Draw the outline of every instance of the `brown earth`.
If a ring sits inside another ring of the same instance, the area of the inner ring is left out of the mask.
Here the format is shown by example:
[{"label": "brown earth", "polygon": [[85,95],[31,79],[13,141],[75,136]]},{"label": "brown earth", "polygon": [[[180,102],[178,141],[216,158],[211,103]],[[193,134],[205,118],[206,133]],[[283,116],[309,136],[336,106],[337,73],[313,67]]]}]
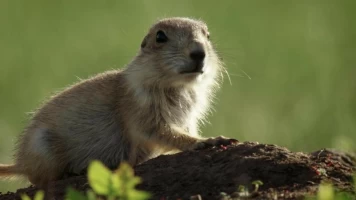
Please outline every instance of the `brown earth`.
[{"label": "brown earth", "polygon": [[[310,153],[292,152],[285,148],[272,145],[245,142],[235,146],[219,147],[204,150],[183,152],[173,155],[160,156],[135,167],[135,174],[143,178],[143,183],[137,188],[152,192],[154,199],[199,199],[201,196],[202,200],[235,198],[243,194],[238,192],[239,185],[245,186],[250,192],[249,199],[301,199],[307,195],[316,193],[319,184],[323,181],[331,181],[338,190],[352,192],[352,175],[356,170],[356,157],[353,155],[326,149]],[[77,176],[55,182],[50,186],[46,196],[52,199],[62,199],[69,184],[82,192],[89,188],[85,176]],[[9,193],[0,195],[0,200],[20,199],[19,195],[25,193],[32,197],[36,190],[35,186],[22,189],[18,189],[16,193]],[[256,180],[264,182],[255,193],[251,183]]]}]

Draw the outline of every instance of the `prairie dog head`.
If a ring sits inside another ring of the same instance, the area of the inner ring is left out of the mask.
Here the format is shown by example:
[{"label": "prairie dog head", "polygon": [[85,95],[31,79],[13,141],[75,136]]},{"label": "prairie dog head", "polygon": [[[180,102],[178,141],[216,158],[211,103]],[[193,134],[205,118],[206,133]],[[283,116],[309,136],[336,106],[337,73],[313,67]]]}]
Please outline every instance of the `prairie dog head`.
[{"label": "prairie dog head", "polygon": [[144,38],[141,44],[140,52],[132,64],[128,66],[128,72],[132,73],[131,78],[140,82],[142,86],[153,86],[161,88],[172,87],[177,87],[193,85],[197,83],[205,83],[207,80],[213,82],[221,67],[221,63],[209,39],[209,32],[206,24],[201,21],[188,18],[167,18],[159,21],[151,27],[148,33]]}]

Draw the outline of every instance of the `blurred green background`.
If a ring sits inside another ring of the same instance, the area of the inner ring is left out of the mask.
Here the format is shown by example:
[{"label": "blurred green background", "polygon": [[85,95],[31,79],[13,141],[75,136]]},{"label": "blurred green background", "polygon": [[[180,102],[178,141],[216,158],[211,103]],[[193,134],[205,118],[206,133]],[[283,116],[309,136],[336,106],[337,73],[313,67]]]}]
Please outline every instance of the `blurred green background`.
[{"label": "blurred green background", "polygon": [[[161,0],[123,1],[106,0],[96,1],[92,0],[82,1],[64,0],[56,1],[34,0],[1,0],[0,6],[0,163],[11,163],[15,139],[21,132],[28,120],[26,114],[37,107],[50,94],[82,78],[113,68],[121,68],[134,57],[147,30],[156,19],[172,16],[184,16],[200,18],[208,23],[212,39],[223,58],[231,77],[232,86],[226,78],[217,98],[216,112],[209,119],[211,123],[203,126],[203,136],[225,135],[236,138],[242,141],[257,141],[285,146],[294,151],[311,151],[326,147],[334,147],[342,149],[354,148],[356,137],[356,6],[356,0],[300,0],[296,1],[276,0],[228,0],[217,1],[195,0],[165,1]],[[14,190],[21,183],[0,181],[0,191]]]}]

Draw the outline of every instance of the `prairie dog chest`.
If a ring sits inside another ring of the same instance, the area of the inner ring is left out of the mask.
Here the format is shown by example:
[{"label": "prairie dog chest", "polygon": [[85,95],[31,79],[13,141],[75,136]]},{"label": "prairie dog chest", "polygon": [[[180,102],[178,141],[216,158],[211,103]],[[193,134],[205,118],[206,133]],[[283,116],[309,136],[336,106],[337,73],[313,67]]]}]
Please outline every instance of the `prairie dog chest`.
[{"label": "prairie dog chest", "polygon": [[154,99],[153,98],[152,106],[154,107],[154,111],[156,115],[160,115],[167,124],[171,124],[180,126],[180,127],[184,128],[190,125],[190,121],[195,117],[194,113],[196,108],[196,94],[194,90],[172,89],[167,90],[163,90],[158,93],[153,95]]}]

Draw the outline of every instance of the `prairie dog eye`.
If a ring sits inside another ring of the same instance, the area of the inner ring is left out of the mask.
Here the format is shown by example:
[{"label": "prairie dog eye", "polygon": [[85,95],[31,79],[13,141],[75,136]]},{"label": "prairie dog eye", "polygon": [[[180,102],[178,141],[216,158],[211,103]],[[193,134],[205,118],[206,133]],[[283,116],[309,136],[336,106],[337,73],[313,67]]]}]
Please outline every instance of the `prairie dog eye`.
[{"label": "prairie dog eye", "polygon": [[156,35],[156,42],[159,43],[164,43],[168,41],[168,38],[163,31],[159,30]]},{"label": "prairie dog eye", "polygon": [[207,39],[210,40],[210,33],[207,33]]}]

